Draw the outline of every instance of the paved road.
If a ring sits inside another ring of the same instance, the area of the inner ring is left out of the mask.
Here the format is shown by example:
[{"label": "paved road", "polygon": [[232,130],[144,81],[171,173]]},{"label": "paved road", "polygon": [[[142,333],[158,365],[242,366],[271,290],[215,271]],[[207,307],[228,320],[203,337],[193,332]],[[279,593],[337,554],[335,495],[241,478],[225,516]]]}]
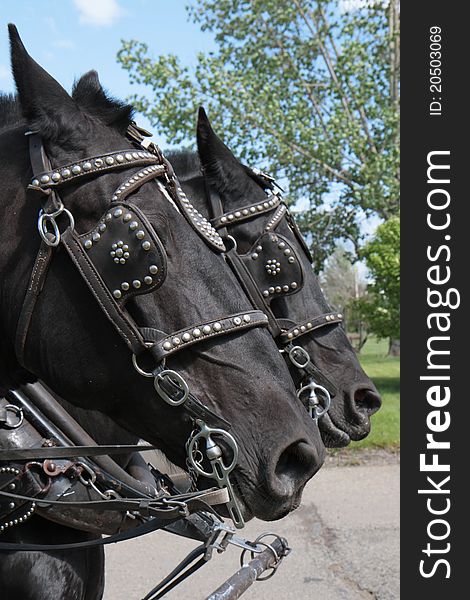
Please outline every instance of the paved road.
[{"label": "paved road", "polygon": [[[399,600],[399,466],[397,460],[388,460],[383,465],[374,461],[356,466],[330,466],[321,470],[306,489],[301,507],[283,520],[275,523],[251,522],[245,530],[244,536],[252,540],[262,531],[273,530],[287,538],[293,550],[281,566],[278,573],[269,581],[256,584],[242,596],[244,600],[365,600]],[[107,551],[107,580],[105,600],[138,600],[188,552],[194,546],[190,542],[162,532],[157,532],[144,538],[109,547]],[[167,596],[169,600],[202,600],[238,568],[238,551],[230,548],[225,554],[214,557],[213,561]]]}]

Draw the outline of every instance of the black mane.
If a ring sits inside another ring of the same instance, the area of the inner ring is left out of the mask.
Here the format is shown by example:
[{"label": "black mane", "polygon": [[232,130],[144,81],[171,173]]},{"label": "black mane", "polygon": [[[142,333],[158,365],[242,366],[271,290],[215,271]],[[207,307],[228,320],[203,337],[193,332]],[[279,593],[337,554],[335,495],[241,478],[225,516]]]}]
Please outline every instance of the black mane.
[{"label": "black mane", "polygon": [[[89,71],[73,84],[72,97],[80,108],[88,115],[103,122],[107,125],[112,126],[121,131],[125,131],[132,120],[134,115],[134,107],[111,96],[102,88],[97,75],[95,71]],[[0,93],[0,130],[21,124],[25,122],[17,95]]]}]

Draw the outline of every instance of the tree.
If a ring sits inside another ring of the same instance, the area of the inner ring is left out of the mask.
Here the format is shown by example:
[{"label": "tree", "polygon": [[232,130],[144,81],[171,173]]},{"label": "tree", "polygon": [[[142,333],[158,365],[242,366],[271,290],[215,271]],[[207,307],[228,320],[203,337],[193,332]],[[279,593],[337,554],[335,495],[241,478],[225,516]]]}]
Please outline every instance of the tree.
[{"label": "tree", "polygon": [[368,287],[368,294],[364,299],[359,301],[360,309],[368,323],[370,330],[380,338],[389,338],[389,354],[399,354],[400,322],[400,230],[398,217],[393,217],[378,227],[373,240],[368,243],[361,252],[362,256],[365,260],[373,282]]},{"label": "tree", "polygon": [[265,169],[288,182],[289,200],[301,202],[300,220],[317,259],[317,269],[333,251],[339,237],[351,240],[357,250],[361,241],[360,220],[373,214],[384,220],[398,213],[399,195],[398,144],[399,94],[399,0],[290,0],[196,0],[195,6],[188,11],[192,19],[215,37],[217,51],[198,55],[194,69],[182,65],[174,54],[152,58],[147,46],[135,40],[123,42],[117,58],[129,73],[132,82],[148,85],[150,96],[133,97],[134,103],[173,144],[194,143],[194,118],[198,105],[206,105],[217,130],[246,162]]},{"label": "tree", "polygon": [[359,352],[367,338],[362,312],[358,310],[358,301],[364,297],[367,285],[364,279],[360,276],[357,266],[351,262],[351,256],[342,246],[338,246],[332,255],[327,260],[323,271],[320,276],[322,289],[332,309],[343,314],[345,318],[345,323],[349,337]]}]

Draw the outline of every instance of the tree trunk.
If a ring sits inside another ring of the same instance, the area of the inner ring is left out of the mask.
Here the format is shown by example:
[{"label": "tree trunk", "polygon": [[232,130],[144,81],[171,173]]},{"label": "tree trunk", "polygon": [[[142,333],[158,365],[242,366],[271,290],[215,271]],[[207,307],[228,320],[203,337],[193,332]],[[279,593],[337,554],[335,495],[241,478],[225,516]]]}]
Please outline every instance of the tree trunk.
[{"label": "tree trunk", "polygon": [[390,339],[389,342],[389,350],[388,355],[391,356],[400,356],[400,340],[398,339]]}]

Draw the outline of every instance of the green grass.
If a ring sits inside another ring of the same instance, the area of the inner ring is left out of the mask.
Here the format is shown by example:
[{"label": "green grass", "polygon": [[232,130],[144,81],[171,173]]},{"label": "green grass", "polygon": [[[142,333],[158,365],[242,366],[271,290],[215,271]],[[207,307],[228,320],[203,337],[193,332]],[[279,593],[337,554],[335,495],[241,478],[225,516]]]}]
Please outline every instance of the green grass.
[{"label": "green grass", "polygon": [[377,341],[373,338],[366,343],[359,356],[360,361],[366,373],[374,382],[382,397],[382,408],[371,418],[372,424],[371,433],[363,441],[351,443],[351,448],[398,448],[400,444],[399,414],[400,414],[399,400],[400,358],[387,356],[388,344],[386,340]]}]

